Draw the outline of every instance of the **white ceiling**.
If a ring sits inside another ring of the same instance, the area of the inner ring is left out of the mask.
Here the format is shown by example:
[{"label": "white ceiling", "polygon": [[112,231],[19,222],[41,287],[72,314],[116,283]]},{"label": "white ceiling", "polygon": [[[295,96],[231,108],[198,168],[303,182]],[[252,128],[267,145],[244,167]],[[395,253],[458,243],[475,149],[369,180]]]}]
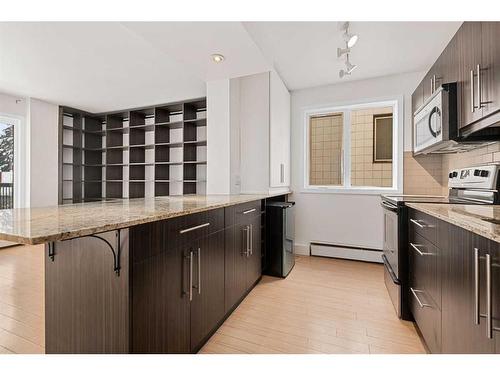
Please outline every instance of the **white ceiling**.
[{"label": "white ceiling", "polygon": [[265,56],[274,66],[290,90],[336,83],[346,80],[357,80],[393,74],[427,70],[433,63],[458,29],[462,22],[351,22],[350,32],[359,34],[359,40],[352,50],[350,62],[359,66],[350,77],[340,79],[338,74],[344,63],[342,59],[337,59],[337,47],[345,47],[338,22],[248,22],[244,25]]},{"label": "white ceiling", "polygon": [[[264,22],[260,23],[220,22],[174,22],[138,23],[96,22],[68,23],[0,23],[0,91],[35,97],[55,103],[71,106],[94,112],[100,112],[166,102],[205,95],[205,81],[236,77],[265,71],[274,66],[290,90],[339,82],[338,72],[343,63],[336,56],[336,47],[342,45],[338,22]],[[427,70],[457,29],[461,23],[374,22],[354,22],[351,30],[361,36],[351,55],[351,61],[359,66],[348,79],[360,79],[404,72]],[[213,53],[222,53],[227,59],[221,64],[214,64],[209,57]]]}]

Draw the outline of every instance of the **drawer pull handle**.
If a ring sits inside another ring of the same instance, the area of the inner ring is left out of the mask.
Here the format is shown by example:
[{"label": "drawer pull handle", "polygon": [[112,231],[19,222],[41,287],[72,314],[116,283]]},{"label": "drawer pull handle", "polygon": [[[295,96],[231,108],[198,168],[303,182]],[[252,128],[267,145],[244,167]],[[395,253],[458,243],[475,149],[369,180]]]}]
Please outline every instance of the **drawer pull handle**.
[{"label": "drawer pull handle", "polygon": [[256,208],[252,208],[254,209],[250,209],[245,211],[243,211],[244,216],[245,215],[256,211]]},{"label": "drawer pull handle", "polygon": [[480,315],[479,308],[480,304],[479,291],[479,286],[480,282],[479,275],[479,252],[478,248],[474,248],[474,323],[477,325],[481,324],[480,323]]},{"label": "drawer pull handle", "polygon": [[410,246],[421,256],[432,255],[432,253],[427,252],[423,252],[418,248],[423,245],[414,244],[410,242]]},{"label": "drawer pull handle", "polygon": [[420,228],[425,228],[432,227],[431,225],[423,224],[421,224],[419,220],[411,219],[409,220]]},{"label": "drawer pull handle", "polygon": [[180,234],[184,234],[192,231],[206,227],[207,227],[211,224],[209,223],[205,223],[196,226],[184,229],[179,231]]},{"label": "drawer pull handle", "polygon": [[421,308],[428,307],[432,307],[432,305],[424,303],[422,303],[417,294],[418,293],[423,293],[423,291],[422,290],[418,290],[411,288],[410,289],[411,291],[418,303],[420,307]]}]

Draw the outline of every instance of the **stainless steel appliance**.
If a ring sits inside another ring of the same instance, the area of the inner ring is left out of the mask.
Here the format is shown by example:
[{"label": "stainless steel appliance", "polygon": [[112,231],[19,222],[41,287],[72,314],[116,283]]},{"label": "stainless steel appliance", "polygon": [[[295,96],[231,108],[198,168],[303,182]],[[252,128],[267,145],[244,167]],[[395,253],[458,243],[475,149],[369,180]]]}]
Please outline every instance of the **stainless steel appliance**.
[{"label": "stainless steel appliance", "polygon": [[430,96],[422,106],[415,111],[413,124],[414,128],[413,141],[415,154],[440,153],[451,153],[464,151],[482,146],[497,140],[500,135],[500,128],[490,128],[464,137],[459,133],[457,87],[457,83],[448,83],[441,86]]},{"label": "stainless steel appliance", "polygon": [[466,204],[500,204],[500,164],[490,164],[450,171],[448,180],[449,196],[387,195],[381,195],[381,204],[384,209],[384,240],[383,247],[384,277],[386,286],[398,316],[403,319],[411,319],[407,302],[408,294],[407,288],[408,278],[408,210],[404,203],[411,202],[451,204],[455,203]]},{"label": "stainless steel appliance", "polygon": [[293,249],[295,228],[294,227],[294,209],[295,202],[281,202],[271,201],[266,203],[266,229],[267,233],[266,256],[266,267],[263,273],[274,276],[286,277],[294,266],[295,262]]}]

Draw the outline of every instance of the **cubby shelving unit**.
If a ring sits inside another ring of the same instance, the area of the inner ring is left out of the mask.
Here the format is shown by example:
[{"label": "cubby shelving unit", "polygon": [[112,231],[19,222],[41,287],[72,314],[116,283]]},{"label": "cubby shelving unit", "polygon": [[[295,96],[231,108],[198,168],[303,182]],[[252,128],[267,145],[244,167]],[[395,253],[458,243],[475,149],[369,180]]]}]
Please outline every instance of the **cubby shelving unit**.
[{"label": "cubby shelving unit", "polygon": [[135,198],[176,195],[199,194],[203,196],[206,192],[206,129],[207,125],[206,112],[206,98],[114,112],[98,114],[93,114],[67,107],[60,107],[60,203],[75,203],[120,198]]}]

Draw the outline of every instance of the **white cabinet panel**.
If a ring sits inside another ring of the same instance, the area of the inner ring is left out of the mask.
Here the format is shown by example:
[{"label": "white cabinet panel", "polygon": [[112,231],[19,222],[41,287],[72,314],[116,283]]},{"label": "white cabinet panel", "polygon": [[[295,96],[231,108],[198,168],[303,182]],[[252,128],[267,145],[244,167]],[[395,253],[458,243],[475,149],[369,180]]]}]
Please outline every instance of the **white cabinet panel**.
[{"label": "white cabinet panel", "polygon": [[274,72],[270,72],[270,167],[270,187],[278,187],[289,186],[290,176],[290,106],[290,94],[278,75]]}]

